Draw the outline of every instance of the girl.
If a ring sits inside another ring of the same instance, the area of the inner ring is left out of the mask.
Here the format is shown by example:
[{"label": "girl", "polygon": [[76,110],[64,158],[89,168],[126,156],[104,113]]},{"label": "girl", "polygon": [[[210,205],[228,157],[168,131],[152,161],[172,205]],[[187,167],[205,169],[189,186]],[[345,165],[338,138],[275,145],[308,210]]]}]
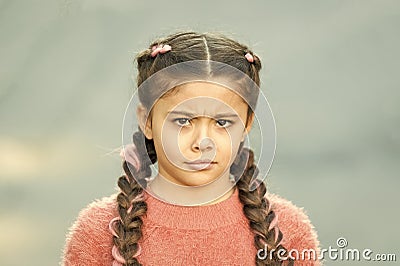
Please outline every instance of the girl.
[{"label": "girl", "polygon": [[[82,211],[68,234],[62,260],[63,265],[291,265],[321,265],[317,259],[319,243],[314,229],[305,213],[286,199],[267,193],[265,183],[256,178],[259,172],[251,149],[243,146],[254,120],[254,110],[259,94],[261,60],[248,47],[220,34],[210,33],[198,33],[189,31],[176,33],[153,42],[148,48],[137,55],[139,103],[137,107],[138,131],[133,134],[133,141],[122,150],[124,174],[118,180],[119,193],[94,202]],[[157,174],[152,177],[152,165],[157,162]],[[302,256],[304,250],[308,251],[308,255]]]}]

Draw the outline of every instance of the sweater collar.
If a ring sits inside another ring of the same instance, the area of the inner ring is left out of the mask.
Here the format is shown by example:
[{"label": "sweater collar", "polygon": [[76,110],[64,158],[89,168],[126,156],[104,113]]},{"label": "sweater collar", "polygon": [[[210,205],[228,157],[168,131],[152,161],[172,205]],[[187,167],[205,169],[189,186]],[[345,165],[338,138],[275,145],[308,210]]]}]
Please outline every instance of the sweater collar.
[{"label": "sweater collar", "polygon": [[185,206],[168,203],[155,197],[146,190],[145,189],[145,194],[147,205],[147,213],[146,217],[155,224],[172,228],[187,229],[213,229],[235,224],[246,219],[243,212],[243,206],[239,199],[239,193],[237,188],[235,185],[234,191],[229,198],[211,205],[193,206]]}]

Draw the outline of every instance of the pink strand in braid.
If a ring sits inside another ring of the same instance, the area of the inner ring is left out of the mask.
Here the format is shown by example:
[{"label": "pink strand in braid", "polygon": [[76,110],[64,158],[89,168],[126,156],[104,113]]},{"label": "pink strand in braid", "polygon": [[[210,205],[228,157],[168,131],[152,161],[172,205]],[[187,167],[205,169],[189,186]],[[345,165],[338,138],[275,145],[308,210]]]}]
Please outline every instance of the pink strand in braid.
[{"label": "pink strand in braid", "polygon": [[[137,150],[135,144],[128,144],[125,148],[121,149],[120,156],[134,166],[136,171],[138,171],[140,167],[140,161],[137,155]],[[114,259],[113,262],[113,266],[121,266],[127,263],[126,261],[120,253],[116,245],[113,245],[112,251],[112,255]],[[109,224],[109,230],[113,236],[119,238],[119,237],[115,230],[115,224],[117,221],[121,222],[121,217],[117,216],[112,219]],[[133,198],[127,211],[128,215],[131,212],[135,202],[143,201],[144,197],[143,193],[142,193]],[[139,244],[136,254],[132,257],[137,257],[141,252],[141,248]],[[121,191],[124,195],[128,197],[128,195],[123,191]],[[130,178],[127,178],[128,183]]]}]

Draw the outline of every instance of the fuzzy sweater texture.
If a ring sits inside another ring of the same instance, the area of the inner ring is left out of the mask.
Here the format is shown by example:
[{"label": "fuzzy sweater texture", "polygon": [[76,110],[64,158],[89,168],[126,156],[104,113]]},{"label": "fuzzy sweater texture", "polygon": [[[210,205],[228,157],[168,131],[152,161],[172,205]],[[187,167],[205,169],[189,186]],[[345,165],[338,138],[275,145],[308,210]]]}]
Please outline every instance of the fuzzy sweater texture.
[{"label": "fuzzy sweater texture", "polygon": [[[243,206],[239,199],[237,188],[234,193],[227,199],[212,205],[196,206],[182,206],[169,204],[158,199],[145,192],[145,197],[148,207],[147,213],[143,218],[142,232],[143,236],[139,241],[141,251],[137,258],[144,266],[151,265],[205,265],[209,266],[218,265],[255,265],[255,260],[257,249],[254,244],[254,233],[250,231],[249,223],[243,212]],[[69,230],[60,265],[71,266],[113,265],[112,249],[113,245],[112,235],[109,229],[109,221],[118,215],[116,193],[114,195],[97,200],[90,204],[80,212],[77,219]],[[319,250],[319,243],[315,229],[303,209],[296,206],[289,201],[275,194],[266,194],[278,218],[278,225],[283,234],[282,245],[288,250],[295,249],[300,252],[305,249]],[[316,260],[297,260],[294,265],[306,265],[315,266],[322,264]]]}]

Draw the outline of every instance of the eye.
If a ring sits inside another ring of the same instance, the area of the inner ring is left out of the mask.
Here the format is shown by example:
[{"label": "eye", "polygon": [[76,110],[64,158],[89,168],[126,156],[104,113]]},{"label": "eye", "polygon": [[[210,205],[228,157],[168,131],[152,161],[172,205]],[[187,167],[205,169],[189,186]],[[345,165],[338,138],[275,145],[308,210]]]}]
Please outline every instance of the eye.
[{"label": "eye", "polygon": [[228,127],[231,123],[232,125],[232,121],[227,120],[223,119],[219,119],[218,121],[217,119],[217,124],[222,127]]},{"label": "eye", "polygon": [[177,123],[180,126],[185,126],[189,125],[189,123],[190,119],[186,118],[179,118],[172,120],[175,122],[173,123]]}]

